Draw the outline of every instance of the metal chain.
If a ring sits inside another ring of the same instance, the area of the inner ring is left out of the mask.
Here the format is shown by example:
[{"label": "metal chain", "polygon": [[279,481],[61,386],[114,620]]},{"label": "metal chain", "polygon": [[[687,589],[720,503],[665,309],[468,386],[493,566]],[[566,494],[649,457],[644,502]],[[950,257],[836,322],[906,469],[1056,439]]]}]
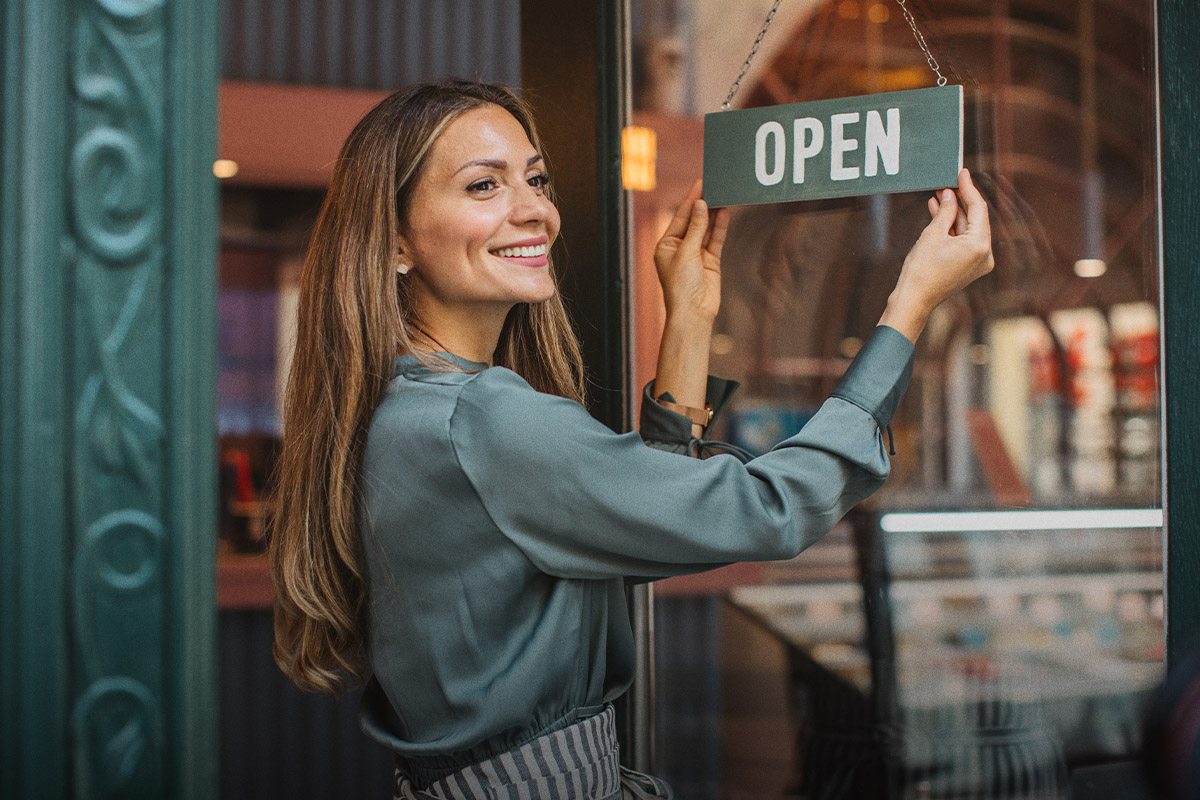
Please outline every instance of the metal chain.
[{"label": "metal chain", "polygon": [[767,15],[763,25],[737,77],[733,83],[726,99],[721,106],[722,111],[728,110],[734,97],[740,89],[741,82],[748,70],[774,18],[782,0],[775,0],[773,6]]},{"label": "metal chain", "polygon": [[914,17],[906,4],[906,0],[897,0],[905,18],[908,23],[921,50],[927,57],[928,64],[937,77],[937,86],[944,87],[947,83],[947,78],[941,74],[940,68],[917,25]]}]

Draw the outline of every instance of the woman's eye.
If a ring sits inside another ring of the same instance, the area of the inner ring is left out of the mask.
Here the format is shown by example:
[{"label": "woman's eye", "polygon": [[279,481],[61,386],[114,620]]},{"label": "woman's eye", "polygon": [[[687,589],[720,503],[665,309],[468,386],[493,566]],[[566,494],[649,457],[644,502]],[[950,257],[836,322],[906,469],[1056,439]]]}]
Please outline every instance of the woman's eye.
[{"label": "woman's eye", "polygon": [[540,173],[530,177],[528,181],[530,185],[539,189],[543,189],[550,184],[550,177],[544,173]]},{"label": "woman's eye", "polygon": [[474,182],[468,185],[467,190],[470,192],[482,192],[494,189],[497,185],[496,181],[490,178],[486,178]]}]

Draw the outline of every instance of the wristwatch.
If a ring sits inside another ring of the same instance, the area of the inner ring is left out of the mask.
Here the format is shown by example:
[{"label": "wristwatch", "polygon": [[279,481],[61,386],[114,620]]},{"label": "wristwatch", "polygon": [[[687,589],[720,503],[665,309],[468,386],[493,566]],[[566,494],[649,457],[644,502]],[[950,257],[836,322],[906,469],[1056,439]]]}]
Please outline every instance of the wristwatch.
[{"label": "wristwatch", "polygon": [[702,408],[691,407],[665,400],[661,398],[654,398],[658,404],[667,409],[673,411],[689,418],[693,423],[698,425],[702,428],[706,428],[713,418],[714,412],[711,404],[707,404]]}]

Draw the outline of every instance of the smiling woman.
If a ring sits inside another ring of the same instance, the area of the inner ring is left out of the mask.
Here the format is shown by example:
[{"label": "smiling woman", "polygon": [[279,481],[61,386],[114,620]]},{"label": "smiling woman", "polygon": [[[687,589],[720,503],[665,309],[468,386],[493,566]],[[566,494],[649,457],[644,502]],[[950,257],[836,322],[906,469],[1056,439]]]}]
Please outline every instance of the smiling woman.
[{"label": "smiling woman", "polygon": [[712,324],[720,304],[720,264],[727,214],[708,214],[697,181],[671,220],[655,254],[667,312],[657,376],[646,388],[639,434],[616,435],[584,409],[580,357],[558,293],[551,255],[559,224],[536,131],[522,102],[504,87],[457,82],[419,87],[386,99],[358,124],[345,144],[302,273],[297,347],[288,388],[277,519],[269,549],[275,586],[276,661],[299,686],[325,692],[368,678],[362,709],[363,730],[396,753],[399,798],[547,798],[608,800],[673,796],[666,783],[620,766],[611,704],[634,680],[634,643],[624,596],[624,580],[700,572],[731,561],[788,558],[815,541],[886,478],[889,466],[881,437],[911,372],[913,344],[933,306],[991,267],[987,207],[964,171],[957,188],[929,201],[934,220],[910,253],[884,318],[833,395],[802,432],[748,465],[731,457],[687,458],[713,445],[699,441],[736,386],[706,376]]},{"label": "smiling woman", "polygon": [[440,350],[490,364],[498,334],[514,304],[545,302],[556,295],[548,252],[559,230],[559,215],[547,192],[549,181],[542,154],[537,153],[524,128],[509,111],[492,104],[470,110],[449,124],[434,144],[412,197],[410,209],[399,236],[398,263],[409,265],[414,317],[423,336]]}]

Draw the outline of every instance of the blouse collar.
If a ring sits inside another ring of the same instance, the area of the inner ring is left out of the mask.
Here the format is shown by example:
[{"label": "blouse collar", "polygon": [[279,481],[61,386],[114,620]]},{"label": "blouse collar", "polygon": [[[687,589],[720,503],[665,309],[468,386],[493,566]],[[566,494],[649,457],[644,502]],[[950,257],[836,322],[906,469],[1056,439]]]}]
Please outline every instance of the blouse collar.
[{"label": "blouse collar", "polygon": [[[467,372],[478,372],[488,368],[487,364],[470,360],[451,353],[438,351],[432,354]],[[393,377],[419,369],[431,369],[425,365],[421,363],[416,356],[410,353],[396,357],[392,364],[392,371]]]}]

